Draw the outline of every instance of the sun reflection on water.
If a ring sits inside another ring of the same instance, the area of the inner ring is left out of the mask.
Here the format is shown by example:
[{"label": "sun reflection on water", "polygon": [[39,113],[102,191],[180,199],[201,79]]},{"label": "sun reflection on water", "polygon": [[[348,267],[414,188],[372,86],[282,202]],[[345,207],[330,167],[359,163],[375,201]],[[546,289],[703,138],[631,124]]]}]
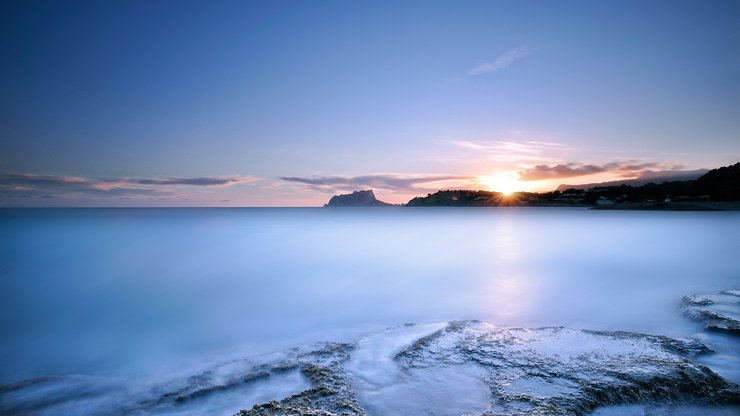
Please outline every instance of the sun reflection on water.
[{"label": "sun reflection on water", "polygon": [[487,284],[484,292],[490,306],[489,313],[493,323],[516,325],[531,312],[533,306],[532,291],[533,279],[522,274],[526,272],[523,263],[527,261],[524,256],[527,236],[520,235],[511,219],[505,214],[499,213],[500,219],[489,233],[490,239],[487,248],[491,260],[490,275],[486,280]]}]

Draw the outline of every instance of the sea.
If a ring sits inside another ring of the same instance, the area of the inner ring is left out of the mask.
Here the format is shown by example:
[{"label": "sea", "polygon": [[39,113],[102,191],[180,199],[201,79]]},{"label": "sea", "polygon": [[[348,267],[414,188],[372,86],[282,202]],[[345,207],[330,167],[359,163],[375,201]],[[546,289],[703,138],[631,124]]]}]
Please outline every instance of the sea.
[{"label": "sea", "polygon": [[[740,383],[740,360],[737,339],[703,336],[702,324],[686,319],[679,310],[682,296],[740,289],[740,212],[687,212],[592,210],[579,208],[380,208],[172,208],[0,209],[0,414],[114,414],[118,404],[228,360],[262,356],[322,341],[350,342],[364,335],[407,323],[430,324],[455,320],[478,320],[500,327],[560,327],[606,331],[624,331],[699,339],[717,351],[702,360],[725,379]],[[299,375],[288,374],[271,385],[207,400],[177,414],[230,414],[306,387]],[[38,381],[58,380],[52,390],[25,389]],[[141,410],[137,414],[171,413]]]}]

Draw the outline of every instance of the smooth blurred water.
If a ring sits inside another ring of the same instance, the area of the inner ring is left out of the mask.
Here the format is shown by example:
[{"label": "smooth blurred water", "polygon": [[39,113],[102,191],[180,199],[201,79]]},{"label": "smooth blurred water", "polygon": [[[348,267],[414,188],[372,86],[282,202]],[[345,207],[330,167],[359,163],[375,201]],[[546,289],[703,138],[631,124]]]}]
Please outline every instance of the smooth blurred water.
[{"label": "smooth blurred water", "polygon": [[276,347],[326,339],[335,340],[405,322],[428,322],[455,319],[480,319],[499,325],[524,326],[562,325],[575,328],[635,331],[680,336],[696,335],[700,327],[680,316],[677,305],[684,294],[713,292],[740,286],[740,212],[654,212],[519,208],[472,209],[418,208],[344,209],[0,209],[0,384],[42,375],[80,374],[97,376],[142,377],[177,371],[228,355],[270,351]]}]

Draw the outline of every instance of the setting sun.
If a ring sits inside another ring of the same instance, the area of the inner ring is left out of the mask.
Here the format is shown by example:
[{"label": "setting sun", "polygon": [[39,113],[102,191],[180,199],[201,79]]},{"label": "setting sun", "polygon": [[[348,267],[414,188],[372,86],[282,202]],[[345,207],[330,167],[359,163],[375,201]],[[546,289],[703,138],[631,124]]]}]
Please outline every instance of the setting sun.
[{"label": "setting sun", "polygon": [[509,195],[518,191],[524,191],[526,187],[525,183],[519,180],[519,174],[516,172],[504,172],[489,176],[480,177],[480,182],[493,191],[499,192],[505,195]]}]

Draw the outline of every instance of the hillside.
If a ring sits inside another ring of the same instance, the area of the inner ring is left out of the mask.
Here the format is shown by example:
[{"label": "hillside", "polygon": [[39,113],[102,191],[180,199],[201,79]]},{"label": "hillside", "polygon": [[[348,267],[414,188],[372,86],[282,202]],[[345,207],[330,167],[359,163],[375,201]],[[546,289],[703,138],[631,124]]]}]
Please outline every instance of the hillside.
[{"label": "hillside", "polygon": [[379,200],[375,196],[373,190],[362,190],[353,192],[350,194],[342,194],[333,196],[328,203],[323,206],[325,207],[364,207],[387,206],[391,206],[393,205]]}]

